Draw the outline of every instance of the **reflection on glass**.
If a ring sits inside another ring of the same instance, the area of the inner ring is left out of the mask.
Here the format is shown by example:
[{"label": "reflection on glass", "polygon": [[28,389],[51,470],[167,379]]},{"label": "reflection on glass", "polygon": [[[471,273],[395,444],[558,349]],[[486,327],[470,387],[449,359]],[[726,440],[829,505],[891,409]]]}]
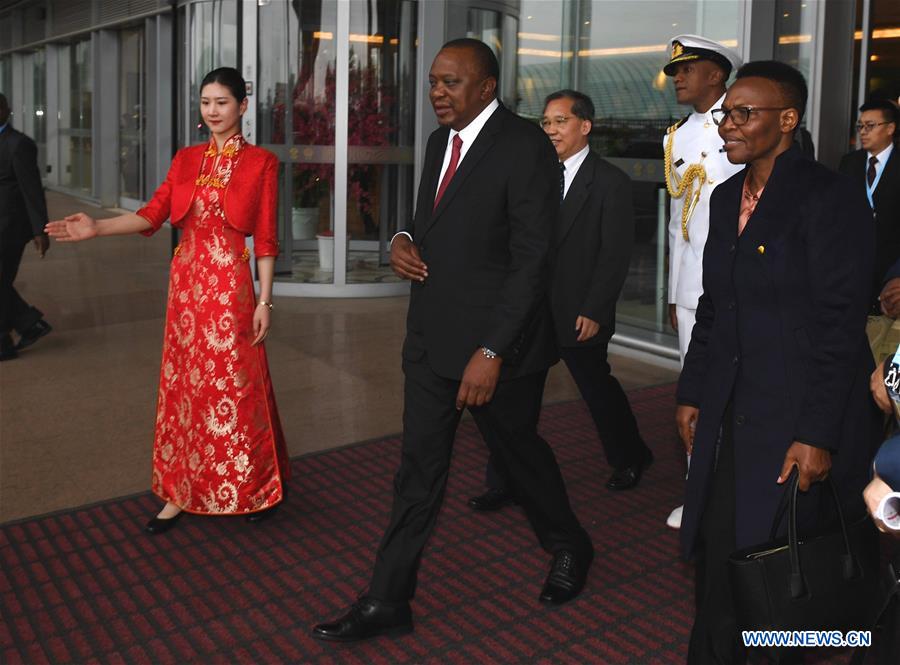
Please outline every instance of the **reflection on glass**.
[{"label": "reflection on glass", "polygon": [[142,201],[145,197],[144,188],[145,155],[144,150],[144,101],[145,97],[144,56],[144,39],[143,28],[120,30],[119,111],[120,182],[119,188],[120,196]]},{"label": "reflection on glass", "polygon": [[67,45],[59,50],[59,110],[60,157],[61,185],[90,193],[92,188],[92,95],[93,85],[91,73],[91,42],[87,39]]},{"label": "reflection on glass", "polygon": [[348,257],[348,282],[396,281],[389,267],[389,243],[399,225],[406,226],[412,216],[414,192],[413,147],[415,103],[416,3],[402,0],[350,0],[350,50],[348,143],[350,147],[347,224],[352,253]]},{"label": "reflection on glass", "polygon": [[294,0],[284,3],[270,3],[259,6],[258,22],[260,39],[259,74],[257,122],[260,143],[278,154],[288,167],[282,176],[280,239],[283,253],[276,265],[279,279],[315,283],[331,283],[334,278],[334,228],[344,222],[350,239],[347,282],[394,280],[387,265],[389,241],[399,224],[405,225],[412,215],[413,195],[413,155],[415,96],[416,2],[412,0],[353,0],[349,4],[350,17],[349,106],[348,142],[349,147],[347,219],[335,219],[334,193],[335,189],[336,45],[337,3],[321,0]]},{"label": "reflection on glass", "polygon": [[776,7],[776,20],[774,58],[796,67],[803,75],[809,84],[811,77],[811,69],[814,56],[813,41],[812,37],[816,29],[816,19],[817,5],[803,0],[778,0]]},{"label": "reflection on glass", "polygon": [[257,124],[260,143],[276,152],[285,164],[282,170],[279,235],[282,253],[276,263],[277,279],[315,283],[332,283],[334,278],[333,215],[335,88],[335,59],[336,3],[317,0],[294,0],[259,6],[259,40],[267,45],[259,53],[259,82]]},{"label": "reflection on glass", "polygon": [[192,144],[206,142],[209,138],[209,132],[200,117],[199,86],[205,74],[215,68],[224,66],[237,67],[237,0],[214,0],[210,2],[199,2],[188,6],[189,17],[185,35],[188,42],[189,59],[188,63],[188,113],[191,120],[188,142]]},{"label": "reflection on glass", "polygon": [[872,4],[872,38],[870,45],[867,72],[867,92],[869,98],[891,99],[897,104],[900,93],[900,28],[900,4],[893,0],[874,0]]},{"label": "reflection on glass", "polygon": [[46,133],[46,50],[42,47],[30,55],[33,63],[32,78],[32,99],[28,129],[25,131],[33,137],[38,149],[38,162],[41,173],[45,173],[47,144]]},{"label": "reflection on glass", "polygon": [[598,112],[590,139],[592,148],[627,172],[634,182],[634,202],[636,219],[635,242],[628,277],[619,302],[618,315],[619,321],[658,333],[667,333],[662,305],[665,301],[665,226],[668,207],[659,199],[663,181],[662,141],[666,128],[691,111],[678,105],[670,81],[662,72],[671,38],[679,34],[701,34],[739,51],[738,34],[742,4],[739,0],[686,0],[678,3],[667,0],[522,0],[518,38],[518,113],[536,120],[541,116],[545,96],[558,89],[573,87],[591,96]]}]

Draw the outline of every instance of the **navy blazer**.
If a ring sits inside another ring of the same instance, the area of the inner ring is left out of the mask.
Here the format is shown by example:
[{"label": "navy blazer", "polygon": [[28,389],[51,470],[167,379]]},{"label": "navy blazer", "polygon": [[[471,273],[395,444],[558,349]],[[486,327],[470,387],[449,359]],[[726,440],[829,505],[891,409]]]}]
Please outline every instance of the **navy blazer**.
[{"label": "navy blazer", "polygon": [[874,461],[874,468],[879,477],[894,491],[900,491],[900,433],[884,442],[879,449]]},{"label": "navy blazer", "polygon": [[38,155],[35,141],[8,125],[0,135],[0,234],[6,242],[24,244],[36,236],[43,234],[48,218],[43,186],[37,159]]},{"label": "navy blazer", "polygon": [[736,549],[766,542],[783,488],[776,483],[787,450],[795,440],[832,451],[832,474],[848,510],[863,510],[861,495],[876,444],[878,415],[869,394],[868,379],[874,367],[865,332],[874,246],[873,218],[864,195],[845,177],[805,158],[795,146],[779,156],[757,207],[742,235],[736,233],[746,169],[717,187],[711,198],[710,230],[703,261],[704,292],[699,301],[692,337],[677,391],[678,403],[696,405],[699,412],[681,532],[683,554],[692,555],[714,468],[719,430],[729,402],[733,403],[735,459]]}]

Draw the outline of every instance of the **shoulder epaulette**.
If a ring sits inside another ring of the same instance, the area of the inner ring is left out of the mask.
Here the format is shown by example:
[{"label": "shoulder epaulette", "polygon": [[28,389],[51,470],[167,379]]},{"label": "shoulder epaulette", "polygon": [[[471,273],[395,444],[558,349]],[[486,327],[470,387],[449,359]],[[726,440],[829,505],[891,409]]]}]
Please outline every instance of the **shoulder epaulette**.
[{"label": "shoulder epaulette", "polygon": [[667,128],[666,135],[674,132],[682,126],[689,118],[691,114],[687,115],[675,124]]}]

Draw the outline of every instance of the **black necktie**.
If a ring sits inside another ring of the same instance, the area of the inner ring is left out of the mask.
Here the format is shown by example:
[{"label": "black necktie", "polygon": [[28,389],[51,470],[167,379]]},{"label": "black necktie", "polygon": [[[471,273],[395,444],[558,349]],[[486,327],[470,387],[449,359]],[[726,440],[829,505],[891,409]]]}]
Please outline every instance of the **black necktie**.
[{"label": "black necktie", "polygon": [[867,182],[869,187],[871,188],[876,178],[877,173],[876,170],[876,165],[878,161],[877,157],[873,156],[869,158],[869,163],[867,171]]},{"label": "black necktie", "polygon": [[560,162],[559,165],[559,176],[560,198],[560,202],[564,201],[565,191],[565,167],[564,163]]}]

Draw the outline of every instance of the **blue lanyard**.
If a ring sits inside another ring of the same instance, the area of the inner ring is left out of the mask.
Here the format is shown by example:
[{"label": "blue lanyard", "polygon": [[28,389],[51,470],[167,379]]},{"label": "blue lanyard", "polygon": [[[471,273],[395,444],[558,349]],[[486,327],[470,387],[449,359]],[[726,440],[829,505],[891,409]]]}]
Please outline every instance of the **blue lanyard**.
[{"label": "blue lanyard", "polygon": [[[873,195],[879,183],[881,177],[886,167],[886,163],[893,155],[893,150],[884,164],[879,159],[879,163],[876,167],[876,176],[870,187],[866,176],[866,187],[867,195],[870,205],[873,210],[875,208]],[[868,170],[868,165],[865,169]]]}]

